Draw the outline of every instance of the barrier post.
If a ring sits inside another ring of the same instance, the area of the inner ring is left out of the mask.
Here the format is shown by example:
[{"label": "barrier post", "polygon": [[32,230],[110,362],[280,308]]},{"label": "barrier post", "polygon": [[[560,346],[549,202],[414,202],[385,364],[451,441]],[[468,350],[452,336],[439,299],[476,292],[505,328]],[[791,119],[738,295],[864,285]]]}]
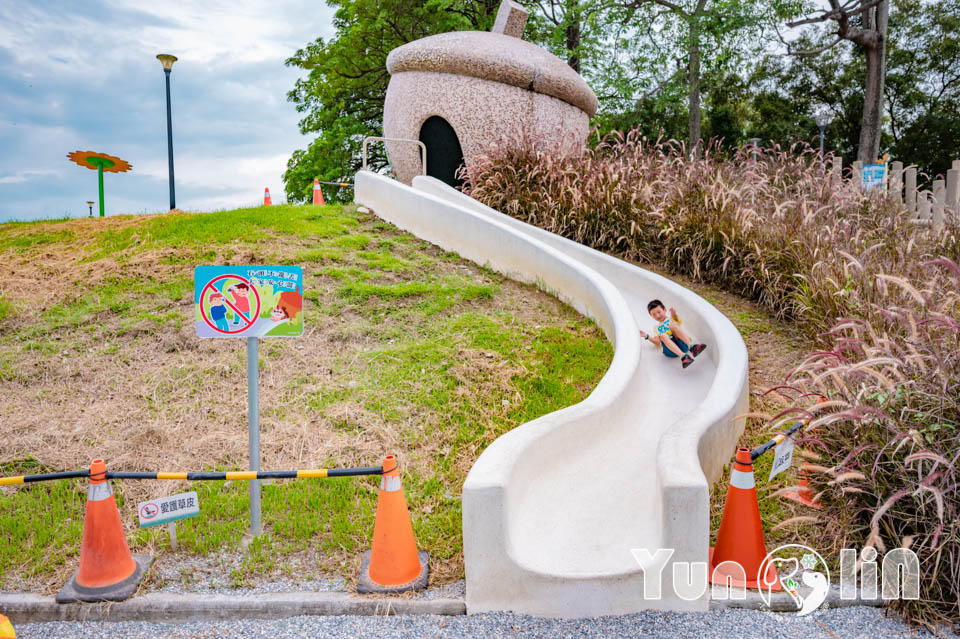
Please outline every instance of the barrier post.
[{"label": "barrier post", "polygon": [[932,212],[931,221],[932,227],[936,230],[941,230],[944,223],[944,212],[946,204],[946,188],[945,181],[941,179],[933,180],[932,205]]},{"label": "barrier post", "polygon": [[903,203],[903,162],[895,161],[890,164],[891,166],[888,195],[893,198],[899,203]]},{"label": "barrier post", "polygon": [[906,168],[904,172],[905,180],[905,205],[912,218],[917,211],[917,169],[914,165]]},{"label": "barrier post", "polygon": [[[260,471],[259,394],[259,387],[258,383],[259,375],[258,337],[247,337],[248,375],[248,420],[250,467],[250,471]],[[250,510],[250,534],[255,537],[262,533],[261,514],[261,484],[259,479],[250,480],[249,492]]]},{"label": "barrier post", "polygon": [[960,211],[960,169],[951,169],[947,172],[946,189],[946,208],[952,212],[955,217]]},{"label": "barrier post", "polygon": [[838,178],[842,178],[843,174],[843,161],[840,155],[833,156],[831,168],[834,175]]}]

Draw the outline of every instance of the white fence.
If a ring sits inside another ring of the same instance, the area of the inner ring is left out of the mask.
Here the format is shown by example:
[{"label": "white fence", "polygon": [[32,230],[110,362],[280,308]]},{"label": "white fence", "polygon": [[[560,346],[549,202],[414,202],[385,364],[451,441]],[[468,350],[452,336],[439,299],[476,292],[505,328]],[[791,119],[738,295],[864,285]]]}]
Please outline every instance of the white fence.
[{"label": "white fence", "polygon": [[[960,160],[953,160],[951,169],[947,171],[946,179],[934,179],[930,190],[918,190],[917,185],[917,166],[904,166],[902,162],[897,161],[891,162],[882,187],[888,196],[903,204],[909,215],[912,222],[924,225],[929,225],[936,229],[942,228],[945,215],[949,213],[955,216],[960,214]],[[862,164],[858,161],[853,164],[853,179],[863,185]],[[835,158],[833,169],[839,173],[841,166],[839,158]]]}]

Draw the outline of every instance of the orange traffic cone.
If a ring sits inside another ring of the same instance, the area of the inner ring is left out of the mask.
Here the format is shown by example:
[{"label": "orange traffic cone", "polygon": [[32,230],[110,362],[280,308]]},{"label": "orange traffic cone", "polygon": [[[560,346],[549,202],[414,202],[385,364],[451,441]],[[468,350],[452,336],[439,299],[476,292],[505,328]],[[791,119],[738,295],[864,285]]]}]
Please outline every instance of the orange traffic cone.
[{"label": "orange traffic cone", "polygon": [[264,206],[268,206],[272,205],[272,200],[270,195],[269,188],[265,188],[265,191],[263,204]]},{"label": "orange traffic cone", "polygon": [[11,623],[7,617],[1,614],[0,615],[0,639],[16,639],[16,633]]},{"label": "orange traffic cone", "polygon": [[56,596],[57,603],[109,601],[120,601],[132,596],[153,558],[146,555],[131,556],[110,484],[106,477],[106,468],[103,459],[92,461],[81,547],[79,570]]},{"label": "orange traffic cone", "polygon": [[316,177],[314,182],[313,197],[313,205],[325,205],[325,203],[319,181]]},{"label": "orange traffic cone", "polygon": [[805,462],[801,467],[798,483],[798,487],[796,491],[791,490],[786,492],[782,495],[783,498],[795,501],[809,507],[817,509],[822,509],[822,505],[818,501],[814,501],[814,493],[810,486],[808,475],[805,471],[807,465]]},{"label": "orange traffic cone", "polygon": [[[732,586],[780,591],[781,587],[773,562],[767,562],[765,572],[758,586],[760,569],[767,555],[762,528],[754,480],[750,450],[745,448],[738,448],[715,547],[710,549],[709,560],[710,583],[723,585],[729,582]],[[737,569],[736,564],[743,570]]]},{"label": "orange traffic cone", "polygon": [[425,589],[428,581],[428,552],[418,552],[407,505],[403,491],[396,456],[388,455],[384,460],[371,550],[363,554],[357,589],[358,593],[391,593]]}]

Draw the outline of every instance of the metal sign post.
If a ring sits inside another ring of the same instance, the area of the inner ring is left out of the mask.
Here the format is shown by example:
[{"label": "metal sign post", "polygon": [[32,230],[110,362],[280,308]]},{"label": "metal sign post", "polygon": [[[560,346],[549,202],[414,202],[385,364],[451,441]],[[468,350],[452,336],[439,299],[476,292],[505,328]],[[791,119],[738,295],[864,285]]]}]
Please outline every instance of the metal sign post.
[{"label": "metal sign post", "polygon": [[[248,377],[248,421],[250,464],[250,471],[260,471],[259,394],[259,372],[258,337],[247,337]],[[250,481],[249,489],[250,499],[250,532],[255,537],[262,533],[261,512],[261,484],[259,479]]]},{"label": "metal sign post", "polygon": [[[202,338],[244,337],[247,343],[248,407],[249,469],[255,472],[260,470],[259,387],[259,338],[264,337],[300,337],[303,331],[302,268],[294,266],[200,266],[195,269],[195,322],[197,335]],[[259,479],[251,479],[249,488],[250,514],[250,533],[255,537],[263,533],[261,517],[261,483]]]}]

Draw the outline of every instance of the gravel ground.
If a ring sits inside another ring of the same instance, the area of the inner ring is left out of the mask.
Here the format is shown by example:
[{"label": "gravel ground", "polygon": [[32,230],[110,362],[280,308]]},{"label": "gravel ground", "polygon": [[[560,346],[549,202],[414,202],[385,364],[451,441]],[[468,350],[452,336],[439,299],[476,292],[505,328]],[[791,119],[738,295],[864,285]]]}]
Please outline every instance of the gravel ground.
[{"label": "gravel ground", "polygon": [[306,569],[310,562],[300,560],[289,564],[297,578],[277,574],[257,577],[238,587],[232,576],[235,570],[241,567],[243,555],[236,553],[221,553],[208,556],[175,555],[158,557],[154,561],[151,569],[153,576],[143,592],[160,592],[178,594],[194,593],[201,594],[221,593],[235,595],[253,595],[267,593],[302,591],[315,592],[346,591],[346,582],[341,578],[331,578],[311,577]]},{"label": "gravel ground", "polygon": [[[144,591],[183,594],[193,593],[200,594],[254,595],[266,593],[295,592],[348,592],[347,582],[341,578],[292,578],[272,576],[259,576],[250,586],[234,587],[231,575],[232,569],[238,567],[242,558],[225,554],[211,557],[177,557],[175,561],[155,560],[152,568],[155,579]],[[430,600],[441,598],[465,599],[465,579],[437,586],[433,586],[426,590],[408,595],[413,598]]]},{"label": "gravel ground", "polygon": [[195,583],[184,583],[180,581],[172,580],[165,581],[158,587],[150,588],[145,592],[158,592],[176,594],[186,594],[190,593],[201,594],[256,595],[267,593],[294,592],[315,592],[346,591],[346,582],[342,579],[295,580],[282,578],[270,581],[258,582],[254,587],[240,587],[234,588],[227,585],[228,578],[221,581],[210,580],[201,584]]},{"label": "gravel ground", "polygon": [[654,611],[632,615],[582,620],[553,620],[503,613],[450,617],[426,616],[362,617],[298,617],[276,620],[240,620],[231,622],[167,624],[120,622],[23,624],[16,629],[18,639],[67,639],[107,637],[111,639],[228,639],[280,639],[288,637],[379,639],[383,637],[421,639],[448,637],[510,638],[519,637],[542,638],[583,636],[593,639],[632,637],[717,639],[740,638],[827,639],[924,638],[933,636],[925,632],[914,632],[895,618],[885,616],[882,610],[869,607],[849,607],[818,611],[807,617],[747,610],[731,610],[684,614]]},{"label": "gravel ground", "polygon": [[267,593],[294,592],[315,592],[346,591],[346,583],[342,578],[330,579],[308,580],[296,581],[289,579],[280,579],[262,582],[253,587],[244,587],[232,588],[223,583],[190,584],[186,585],[176,581],[169,581],[157,588],[151,588],[147,592],[158,592],[176,594],[185,594],[189,593],[204,594],[255,595]]},{"label": "gravel ground", "polygon": [[411,598],[417,599],[432,600],[446,598],[464,600],[466,595],[466,591],[465,580],[458,581],[449,583],[438,586],[432,586],[423,591],[412,593]]}]

